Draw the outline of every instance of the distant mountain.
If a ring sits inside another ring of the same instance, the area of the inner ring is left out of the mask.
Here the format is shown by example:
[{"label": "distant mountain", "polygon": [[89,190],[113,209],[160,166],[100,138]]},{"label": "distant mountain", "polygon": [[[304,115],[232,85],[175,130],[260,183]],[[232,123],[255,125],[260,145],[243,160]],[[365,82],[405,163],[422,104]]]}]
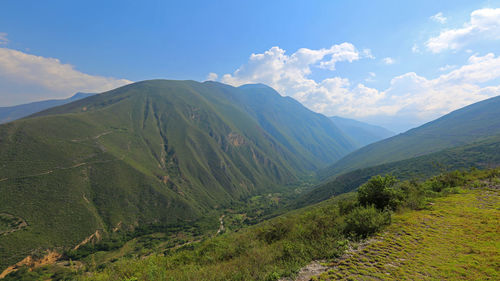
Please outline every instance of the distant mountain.
[{"label": "distant mountain", "polygon": [[438,119],[406,132],[378,142],[368,145],[349,154],[330,167],[322,171],[320,175],[324,179],[357,169],[411,158],[439,151],[448,148],[459,146],[478,141],[493,136],[500,135],[500,95],[465,107],[452,112]]},{"label": "distant mountain", "polygon": [[395,133],[386,129],[382,127],[362,122],[352,119],[344,118],[337,116],[332,116],[334,117],[329,117],[339,129],[340,129],[357,144],[358,148],[390,137],[395,135]]},{"label": "distant mountain", "polygon": [[323,201],[337,195],[355,190],[373,176],[378,175],[391,174],[401,180],[421,179],[436,175],[444,171],[450,171],[460,169],[468,169],[473,167],[482,169],[500,166],[500,136],[494,136],[479,142],[476,142],[462,146],[451,148],[421,156],[403,160],[360,169],[348,172],[322,184],[301,196],[295,203],[295,208],[306,206]]},{"label": "distant mountain", "polygon": [[81,99],[94,95],[90,93],[77,93],[70,98],[64,99],[58,99],[35,102],[13,106],[7,107],[0,107],[0,124],[13,121],[33,114],[47,109],[53,107],[58,106],[72,102]]},{"label": "distant mountain", "polygon": [[142,225],[155,224],[163,225],[195,220],[215,209],[230,206],[234,201],[244,199],[253,195],[294,186],[301,178],[310,176],[315,169],[332,163],[353,149],[353,145],[328,118],[310,111],[292,99],[282,97],[269,87],[252,85],[237,88],[214,82],[153,80],[135,83],[104,93],[45,110],[26,118],[0,125],[0,213],[26,221],[29,226],[19,231],[0,236],[0,269],[23,258],[34,249],[74,246],[97,231],[108,234],[116,227],[130,230]]}]

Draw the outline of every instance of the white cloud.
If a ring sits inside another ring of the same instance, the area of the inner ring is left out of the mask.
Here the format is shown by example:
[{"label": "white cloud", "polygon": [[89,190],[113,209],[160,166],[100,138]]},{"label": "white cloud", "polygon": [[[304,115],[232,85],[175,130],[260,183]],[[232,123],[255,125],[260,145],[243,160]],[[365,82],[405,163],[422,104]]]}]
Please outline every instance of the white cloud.
[{"label": "white cloud", "polygon": [[385,57],[387,58],[383,58],[383,62],[388,65],[394,64],[395,62],[395,60],[394,59],[390,57]]},{"label": "white cloud", "polygon": [[[318,50],[301,49],[288,56],[285,51],[278,47],[274,47],[261,54],[252,54],[247,64],[243,65],[232,74],[226,74],[221,78],[222,82],[237,86],[248,83],[264,83],[276,89],[280,94],[293,97],[312,110],[329,116],[337,115],[367,120],[375,120],[389,117],[393,120],[406,120],[416,123],[422,123],[459,108],[480,100],[500,94],[500,86],[480,86],[486,82],[496,82],[500,77],[500,58],[491,53],[483,56],[472,55],[466,64],[451,71],[452,66],[446,67],[448,71],[434,79],[428,79],[411,72],[392,78],[389,88],[382,90],[368,87],[361,83],[353,85],[349,79],[332,75],[332,77],[317,81],[310,77],[314,69],[312,67],[320,64],[323,60],[330,61],[331,57],[325,57],[324,51]],[[375,73],[369,73],[368,80],[376,77]]]},{"label": "white cloud", "polygon": [[207,81],[216,81],[218,79],[218,75],[216,73],[212,72],[211,72],[207,75],[206,80]]},{"label": "white cloud", "polygon": [[88,75],[77,70],[71,65],[61,63],[58,59],[32,55],[16,50],[5,48],[0,48],[0,85],[0,105],[4,106],[51,98],[65,98],[77,92],[102,92],[131,83],[132,81],[107,77]]},{"label": "white cloud", "polygon": [[5,44],[7,44],[9,41],[7,37],[8,34],[4,32],[0,32],[0,45]]},{"label": "white cloud", "polygon": [[446,71],[456,68],[456,66],[454,65],[448,65],[448,64],[444,66],[439,68],[439,71]]},{"label": "white cloud", "polygon": [[479,40],[493,40],[500,39],[500,8],[496,9],[488,9],[481,9],[473,11],[469,22],[465,23],[462,28],[445,30],[441,32],[438,36],[430,38],[426,43],[426,47],[433,53],[438,53],[448,49],[457,50],[471,42]]},{"label": "white cloud", "polygon": [[448,18],[444,17],[442,12],[440,12],[430,17],[430,19],[437,22],[442,24],[446,23],[447,19]]}]

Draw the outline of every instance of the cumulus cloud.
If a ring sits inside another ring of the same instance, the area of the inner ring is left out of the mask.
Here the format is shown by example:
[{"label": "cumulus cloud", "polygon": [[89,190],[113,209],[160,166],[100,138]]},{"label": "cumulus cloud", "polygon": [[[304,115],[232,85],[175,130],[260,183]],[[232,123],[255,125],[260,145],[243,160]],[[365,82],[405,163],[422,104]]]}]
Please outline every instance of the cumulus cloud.
[{"label": "cumulus cloud", "polygon": [[487,8],[473,11],[469,22],[465,23],[461,28],[445,30],[441,32],[438,36],[430,38],[426,43],[426,47],[433,53],[438,53],[449,49],[456,50],[473,41],[483,39],[493,40],[500,39],[500,8],[494,9]]},{"label": "cumulus cloud", "polygon": [[215,73],[212,72],[208,74],[206,78],[206,81],[216,81],[218,79],[218,75]]},{"label": "cumulus cloud", "polygon": [[395,62],[395,60],[394,59],[390,57],[387,57],[383,59],[383,62],[388,65],[394,64]]},{"label": "cumulus cloud", "polygon": [[[259,54],[252,54],[247,64],[243,65],[231,74],[222,75],[222,82],[237,86],[248,83],[266,83],[283,95],[293,97],[312,110],[329,116],[336,115],[356,118],[365,120],[390,117],[394,120],[400,120],[404,118],[420,123],[425,122],[459,108],[492,96],[500,95],[500,86],[481,86],[486,82],[493,82],[500,78],[500,58],[491,53],[482,56],[472,55],[468,60],[466,64],[460,67],[448,68],[446,72],[434,79],[430,79],[411,72],[392,78],[388,89],[382,90],[369,87],[361,83],[352,84],[350,80],[336,75],[317,81],[311,78],[315,66],[321,67],[321,61],[331,61],[331,57],[325,57],[323,50],[300,49],[291,55],[287,55],[285,51],[278,47],[274,47],[263,53]],[[374,78],[375,74],[370,73],[368,79]],[[343,57],[345,61],[350,61],[347,57]]]},{"label": "cumulus cloud", "polygon": [[5,106],[51,98],[65,98],[77,92],[102,92],[131,83],[133,81],[108,77],[96,76],[83,73],[75,69],[72,65],[63,63],[57,59],[33,55],[7,48],[0,48],[0,85],[0,106]]},{"label": "cumulus cloud", "polygon": [[445,18],[442,12],[440,12],[430,17],[430,19],[434,21],[442,24],[446,23],[447,19],[446,16]]},{"label": "cumulus cloud", "polygon": [[4,32],[0,32],[0,45],[5,44],[7,44],[9,41],[7,37],[8,34]]}]

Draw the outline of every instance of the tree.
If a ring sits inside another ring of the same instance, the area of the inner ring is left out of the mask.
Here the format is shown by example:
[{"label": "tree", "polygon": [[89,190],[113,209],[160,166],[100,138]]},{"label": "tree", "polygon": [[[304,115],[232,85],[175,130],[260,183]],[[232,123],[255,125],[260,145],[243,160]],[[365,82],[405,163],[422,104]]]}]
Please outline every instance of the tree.
[{"label": "tree", "polygon": [[394,187],[398,181],[395,177],[391,175],[387,175],[383,177],[379,175],[373,177],[366,183],[359,187],[357,196],[360,204],[364,206],[374,205],[378,209],[382,210],[387,207],[395,209],[396,200],[399,196],[397,191]]}]

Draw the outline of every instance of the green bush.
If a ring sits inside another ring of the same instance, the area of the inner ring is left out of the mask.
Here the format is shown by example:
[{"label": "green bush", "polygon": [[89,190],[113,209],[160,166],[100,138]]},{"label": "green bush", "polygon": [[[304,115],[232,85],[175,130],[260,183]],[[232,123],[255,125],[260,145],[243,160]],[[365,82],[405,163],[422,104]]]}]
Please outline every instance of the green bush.
[{"label": "green bush", "polygon": [[398,206],[396,206],[399,202],[404,196],[396,189],[394,187],[398,181],[395,177],[391,175],[387,175],[383,177],[379,175],[373,177],[366,183],[359,187],[358,192],[358,200],[361,205],[366,206],[374,205],[378,209],[382,210],[388,207],[394,209]]},{"label": "green bush", "polygon": [[436,192],[440,192],[444,189],[454,187],[462,186],[466,184],[468,180],[464,172],[458,171],[459,170],[448,173],[444,173],[434,177],[428,181],[428,184],[432,190]]},{"label": "green bush", "polygon": [[361,238],[365,238],[370,235],[376,232],[386,225],[390,224],[391,220],[391,213],[388,211],[381,211],[374,207],[376,206],[370,205],[372,206],[365,207],[361,206],[354,209],[351,213],[347,215],[345,219],[345,223],[344,232],[349,235]]}]

